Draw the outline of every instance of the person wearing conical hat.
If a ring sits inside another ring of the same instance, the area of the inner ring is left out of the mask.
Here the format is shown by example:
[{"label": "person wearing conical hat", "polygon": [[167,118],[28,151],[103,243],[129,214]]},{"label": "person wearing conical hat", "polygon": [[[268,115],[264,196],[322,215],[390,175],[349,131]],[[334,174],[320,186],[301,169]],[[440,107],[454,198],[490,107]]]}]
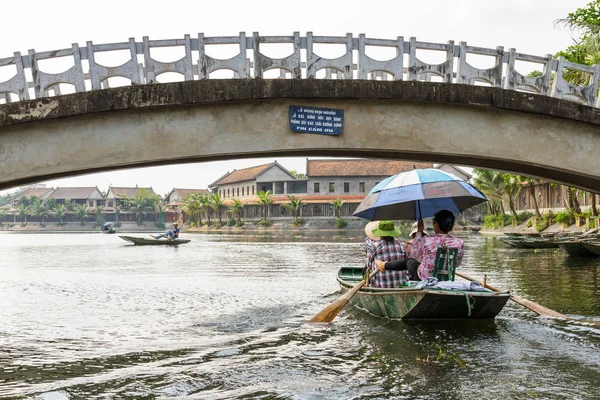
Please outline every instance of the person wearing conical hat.
[{"label": "person wearing conical hat", "polygon": [[[366,269],[370,273],[378,268],[374,260],[391,261],[406,258],[406,254],[403,246],[396,238],[401,234],[392,220],[384,220],[382,221],[373,221],[367,224],[365,231],[367,238],[365,245],[367,253],[367,258]],[[371,278],[370,285],[374,287],[389,288],[393,288],[405,283],[408,279],[408,271],[386,271],[376,274]]]}]

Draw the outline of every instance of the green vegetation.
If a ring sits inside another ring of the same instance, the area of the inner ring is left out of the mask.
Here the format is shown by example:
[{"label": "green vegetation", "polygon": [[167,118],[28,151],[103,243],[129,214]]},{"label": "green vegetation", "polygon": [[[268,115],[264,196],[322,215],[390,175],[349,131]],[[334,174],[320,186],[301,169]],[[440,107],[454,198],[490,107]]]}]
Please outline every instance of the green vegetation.
[{"label": "green vegetation", "polygon": [[342,229],[340,228],[345,228],[348,224],[348,222],[347,221],[343,219],[338,217],[335,221],[335,225],[336,227]]},{"label": "green vegetation", "polygon": [[550,211],[547,213],[542,215],[542,219],[537,222],[536,225],[536,232],[540,232],[546,229],[555,222],[555,215]]},{"label": "green vegetation", "polygon": [[147,189],[139,189],[133,198],[122,196],[121,197],[126,204],[126,208],[135,214],[138,226],[143,224],[143,217],[147,216],[150,213],[160,211],[160,196],[151,194]]},{"label": "green vegetation", "polygon": [[[271,226],[271,224],[268,220],[268,210],[273,201],[273,195],[271,190],[266,191],[262,191],[257,194],[258,198],[258,203],[261,207],[261,212],[262,220],[258,223],[264,226]],[[264,223],[260,223],[264,221]]]},{"label": "green vegetation", "polygon": [[575,214],[574,214],[572,209],[568,209],[564,211],[562,211],[557,213],[555,218],[557,223],[558,222],[564,226],[569,226],[575,223]]},{"label": "green vegetation", "polygon": [[221,215],[222,217],[222,212],[226,207],[221,197],[218,193],[217,193],[209,195],[209,200],[210,208],[216,212],[218,217],[219,223],[218,227],[221,227],[223,225]]},{"label": "green vegetation", "polygon": [[287,195],[288,198],[290,202],[286,204],[282,204],[281,207],[284,208],[288,209],[292,211],[294,216],[293,225],[297,226],[302,224],[299,219],[299,214],[303,204],[303,200],[293,195]]},{"label": "green vegetation", "polygon": [[[243,224],[241,218],[242,212],[243,214],[244,203],[243,203],[238,199],[234,199],[232,203],[230,204],[229,208],[232,213],[236,217],[237,221],[236,225],[240,228]],[[231,223],[230,226],[232,226]]]}]

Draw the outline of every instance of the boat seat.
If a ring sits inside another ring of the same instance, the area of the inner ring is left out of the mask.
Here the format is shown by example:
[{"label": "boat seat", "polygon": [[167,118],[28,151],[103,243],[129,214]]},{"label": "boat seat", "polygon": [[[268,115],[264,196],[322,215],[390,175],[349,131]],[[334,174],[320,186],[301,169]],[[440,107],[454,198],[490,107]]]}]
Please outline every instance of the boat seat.
[{"label": "boat seat", "polygon": [[446,281],[450,280],[454,282],[455,278],[456,269],[458,261],[458,248],[452,247],[438,247],[434,264],[433,277],[437,278],[440,281]]}]

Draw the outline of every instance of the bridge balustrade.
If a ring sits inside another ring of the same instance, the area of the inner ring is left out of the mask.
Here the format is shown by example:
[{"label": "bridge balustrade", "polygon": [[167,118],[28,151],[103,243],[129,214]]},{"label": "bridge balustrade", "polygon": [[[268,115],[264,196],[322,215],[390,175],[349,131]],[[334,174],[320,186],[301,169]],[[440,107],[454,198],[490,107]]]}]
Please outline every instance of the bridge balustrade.
[{"label": "bridge balustrade", "polygon": [[[434,76],[446,83],[475,85],[482,83],[509,90],[524,91],[579,102],[589,106],[600,107],[596,94],[600,77],[600,65],[590,66],[571,63],[560,57],[554,60],[551,55],[539,56],[517,53],[515,49],[504,50],[502,46],[492,49],[469,46],[463,41],[456,46],[452,40],[444,44],[421,42],[412,37],[406,42],[402,36],[392,39],[367,38],[363,33],[356,37],[349,33],[344,36],[315,36],[309,31],[304,37],[295,31],[292,36],[261,36],[256,31],[249,37],[243,31],[239,36],[223,37],[206,37],[201,32],[196,39],[186,34],[183,39],[151,40],[146,36],[138,43],[131,37],[128,42],[108,44],[94,44],[89,40],[84,48],[75,43],[68,49],[39,52],[30,49],[26,55],[16,52],[10,57],[0,59],[0,68],[10,68],[15,71],[15,75],[0,84],[0,104],[56,96],[69,89],[75,92],[106,89],[110,87],[110,78],[127,78],[132,85],[157,83],[157,76],[168,72],[181,74],[184,80],[208,80],[213,72],[223,69],[233,71],[233,79],[264,78],[265,72],[274,69],[279,69],[279,79],[317,79],[317,72],[324,70],[324,79],[358,79],[431,81]],[[129,50],[131,59],[118,66],[110,67],[96,62],[96,55],[122,51]],[[206,54],[207,45],[239,45],[239,53],[228,59],[217,59]],[[70,57],[74,65],[60,73],[45,73],[40,67],[40,61]],[[152,48],[184,48],[184,57],[171,62],[161,62],[151,56]],[[292,45],[292,54],[282,58],[267,57],[261,50],[261,44],[273,44]],[[315,44],[345,46],[343,54],[336,58],[327,58],[315,52]],[[419,59],[416,54],[419,50],[442,52],[447,56],[441,64],[429,64]],[[514,69],[517,62],[536,63],[542,71],[540,76],[526,77]],[[589,75],[589,83],[578,86],[570,84],[565,78],[565,70],[579,71]],[[377,60],[367,55],[367,47],[395,49],[395,56],[387,60]],[[466,60],[471,55],[494,57],[495,61],[491,68],[477,68]]]}]

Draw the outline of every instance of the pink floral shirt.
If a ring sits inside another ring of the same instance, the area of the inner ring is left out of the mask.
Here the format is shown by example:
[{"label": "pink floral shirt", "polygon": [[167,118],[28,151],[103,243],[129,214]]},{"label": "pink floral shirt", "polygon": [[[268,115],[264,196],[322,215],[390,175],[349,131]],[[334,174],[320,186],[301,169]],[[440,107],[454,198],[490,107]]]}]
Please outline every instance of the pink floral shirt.
[{"label": "pink floral shirt", "polygon": [[422,236],[418,232],[412,244],[411,257],[421,261],[421,262],[418,268],[418,274],[421,279],[431,277],[433,272],[435,259],[438,247],[446,246],[447,247],[454,247],[458,248],[458,260],[457,265],[460,265],[464,254],[464,242],[462,239],[446,234],[436,234],[433,236]]}]

